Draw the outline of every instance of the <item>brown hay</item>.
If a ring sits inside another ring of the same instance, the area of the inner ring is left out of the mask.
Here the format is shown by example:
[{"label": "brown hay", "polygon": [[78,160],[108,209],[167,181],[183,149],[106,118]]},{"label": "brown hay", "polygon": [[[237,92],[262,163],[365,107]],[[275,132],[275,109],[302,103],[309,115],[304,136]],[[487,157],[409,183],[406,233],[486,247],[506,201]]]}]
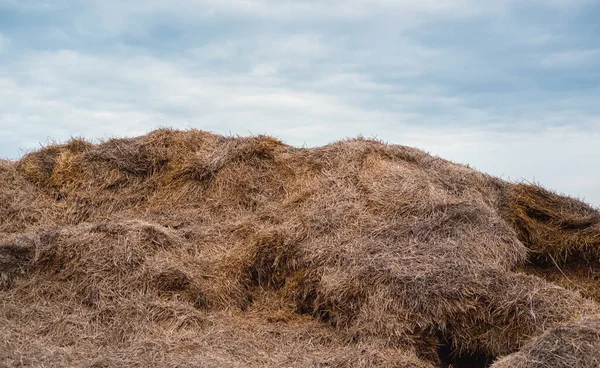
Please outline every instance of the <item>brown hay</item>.
[{"label": "brown hay", "polygon": [[518,184],[513,187],[511,202],[513,203],[511,217],[514,223],[519,230],[521,240],[533,251],[540,253],[541,257],[547,257],[551,256],[566,261],[570,256],[577,255],[596,260],[600,257],[600,213],[596,210],[579,201],[557,195],[540,187]]},{"label": "brown hay", "polygon": [[161,129],[139,138],[111,139],[95,145],[76,138],[63,145],[54,144],[27,155],[17,162],[0,161],[0,325],[0,363],[9,366],[321,366],[347,367],[388,366],[419,367],[480,366],[505,355],[495,366],[551,366],[568,362],[570,366],[595,367],[600,356],[596,342],[600,315],[597,275],[600,244],[600,212],[580,201],[558,195],[534,185],[509,183],[407,147],[358,138],[311,149],[292,148],[269,136],[241,138],[224,137],[205,132]]},{"label": "brown hay", "polygon": [[506,367],[517,368],[525,367],[532,368],[554,367],[558,368],[587,367],[600,367],[600,319],[585,319],[576,323],[560,326],[550,329],[538,338],[534,339],[522,348],[519,352],[498,361],[494,366],[500,368]]}]

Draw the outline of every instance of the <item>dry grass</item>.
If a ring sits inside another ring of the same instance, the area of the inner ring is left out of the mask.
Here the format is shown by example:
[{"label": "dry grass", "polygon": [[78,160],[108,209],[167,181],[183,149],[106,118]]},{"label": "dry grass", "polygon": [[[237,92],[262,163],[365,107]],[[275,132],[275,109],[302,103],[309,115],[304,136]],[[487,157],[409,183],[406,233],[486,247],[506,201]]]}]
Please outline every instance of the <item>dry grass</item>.
[{"label": "dry grass", "polygon": [[267,136],[243,138],[224,137],[201,131],[177,131],[161,129],[139,138],[113,139],[95,145],[78,139],[32,152],[17,162],[0,161],[0,326],[0,363],[9,366],[227,366],[434,367],[483,365],[505,355],[493,366],[544,367],[548,366],[597,367],[600,356],[598,341],[600,317],[599,294],[600,212],[586,204],[533,185],[509,183],[411,148],[362,139],[349,140],[311,149],[296,149]]}]

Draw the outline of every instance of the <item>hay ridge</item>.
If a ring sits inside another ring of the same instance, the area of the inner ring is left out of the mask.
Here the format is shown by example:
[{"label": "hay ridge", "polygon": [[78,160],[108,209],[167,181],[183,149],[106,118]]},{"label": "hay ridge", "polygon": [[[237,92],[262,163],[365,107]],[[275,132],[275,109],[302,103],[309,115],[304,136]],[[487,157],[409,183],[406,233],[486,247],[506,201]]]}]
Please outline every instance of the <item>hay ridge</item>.
[{"label": "hay ridge", "polygon": [[0,363],[9,366],[224,366],[443,367],[452,366],[535,367],[596,367],[600,359],[600,279],[600,211],[580,201],[559,195],[535,185],[507,182],[411,148],[358,138],[309,149],[294,148],[268,136],[226,137],[202,131],[160,129],[142,137],[108,140],[95,144],[76,138],[64,144],[52,144],[15,161],[0,161],[0,326]]}]

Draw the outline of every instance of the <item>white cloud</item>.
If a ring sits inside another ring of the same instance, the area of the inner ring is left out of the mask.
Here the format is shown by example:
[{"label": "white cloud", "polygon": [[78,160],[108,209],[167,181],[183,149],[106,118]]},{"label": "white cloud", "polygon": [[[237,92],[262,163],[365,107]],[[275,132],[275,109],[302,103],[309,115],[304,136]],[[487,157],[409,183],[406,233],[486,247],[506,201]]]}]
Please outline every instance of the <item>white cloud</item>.
[{"label": "white cloud", "polygon": [[[433,15],[445,17],[461,17],[492,13],[506,12],[512,5],[521,3],[514,0],[448,0],[444,1],[430,0],[348,0],[341,3],[336,0],[299,0],[291,1],[269,0],[177,0],[167,4],[159,0],[150,0],[145,2],[145,6],[142,12],[166,12],[187,17],[191,16],[240,15],[277,18],[284,19],[315,17],[326,19],[360,19],[376,16],[388,16],[394,18],[410,19],[416,15]],[[563,8],[572,7],[591,2],[593,0],[555,0],[547,1],[535,0],[538,5]],[[113,7],[119,3],[119,12],[140,12],[132,2],[127,3],[113,0],[102,2],[102,7]]]},{"label": "white cloud", "polygon": [[[182,21],[192,22],[214,17],[244,17],[267,18],[290,21],[303,20],[354,20],[388,18],[404,21],[396,27],[429,21],[441,18],[465,18],[487,14],[504,15],[516,6],[521,6],[522,2],[515,0],[448,0],[444,1],[430,0],[348,0],[341,2],[334,0],[296,0],[292,1],[270,0],[175,0],[167,2],[160,0],[132,0],[128,1],[112,0],[97,1],[85,0],[78,3],[80,32],[92,32],[97,26],[114,35],[125,30],[129,32],[143,32],[144,25],[141,20],[145,17],[158,16],[165,18],[176,18]],[[68,0],[41,1],[35,0],[0,0],[0,7],[30,12],[68,11],[73,8],[73,2]],[[532,0],[531,5],[570,11],[595,0]]]},{"label": "white cloud", "polygon": [[195,61],[243,61],[249,64],[272,64],[276,63],[280,66],[296,66],[310,62],[330,56],[334,45],[327,45],[320,35],[304,34],[288,34],[282,35],[271,34],[267,35],[248,36],[243,39],[231,39],[215,41],[186,51],[186,56]]},{"label": "white cloud", "polygon": [[0,0],[0,6],[28,12],[72,12],[76,18],[75,24],[78,34],[98,38],[109,37],[125,33],[138,36],[147,32],[153,18],[168,20],[192,25],[210,18],[230,17],[263,19],[290,22],[310,22],[348,21],[392,19],[396,21],[395,28],[407,28],[414,25],[443,19],[466,18],[484,14],[504,14],[516,0],[448,0],[444,1],[428,0],[349,0],[342,2],[335,0],[297,0],[291,1],[269,0],[175,0],[167,2],[160,0],[133,0],[129,1],[113,0],[96,1],[90,0],[77,3],[75,11],[72,1],[62,0],[41,2],[32,0]]},{"label": "white cloud", "polygon": [[234,58],[238,55],[241,50],[242,45],[238,42],[231,40],[226,40],[228,41],[212,42],[207,44],[201,47],[194,48],[187,51],[188,55],[194,59],[207,60],[230,60]]},{"label": "white cloud", "polygon": [[2,55],[5,51],[9,44],[9,39],[1,33],[0,34],[0,55]]},{"label": "white cloud", "polygon": [[600,49],[586,49],[584,50],[572,50],[552,53],[543,58],[541,62],[542,66],[548,68],[569,68],[567,69],[582,67],[586,67],[600,65]]},{"label": "white cloud", "polygon": [[481,5],[482,1],[468,0],[451,0],[442,2],[431,0],[349,0],[342,3],[332,0],[304,0],[290,1],[268,0],[200,0],[196,1],[178,0],[167,3],[159,0],[146,0],[143,7],[139,7],[139,3],[109,0],[94,4],[97,11],[105,12],[109,9],[114,9],[109,13],[116,14],[150,14],[154,13],[173,14],[185,19],[201,17],[207,17],[223,15],[246,16],[285,19],[316,17],[324,19],[359,19],[372,16],[376,14],[404,18],[419,14],[433,14],[456,15],[473,14],[488,8],[497,9],[499,3],[504,3],[508,1],[484,1],[485,5]]}]

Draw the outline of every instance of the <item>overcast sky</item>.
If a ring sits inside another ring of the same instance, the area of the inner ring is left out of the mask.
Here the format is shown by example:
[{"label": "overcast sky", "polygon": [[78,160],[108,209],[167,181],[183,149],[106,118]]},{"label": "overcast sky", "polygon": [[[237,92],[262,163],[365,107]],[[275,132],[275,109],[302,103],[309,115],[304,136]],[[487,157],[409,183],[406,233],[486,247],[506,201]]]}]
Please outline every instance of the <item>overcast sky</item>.
[{"label": "overcast sky", "polygon": [[227,0],[106,0],[90,1],[48,0],[0,0],[0,157],[15,158],[49,139],[64,140],[72,136],[101,137],[141,135],[160,126],[203,129],[228,134],[271,134],[294,146],[314,146],[361,134],[394,143],[414,146],[506,179],[533,181],[600,206],[600,0]]}]

